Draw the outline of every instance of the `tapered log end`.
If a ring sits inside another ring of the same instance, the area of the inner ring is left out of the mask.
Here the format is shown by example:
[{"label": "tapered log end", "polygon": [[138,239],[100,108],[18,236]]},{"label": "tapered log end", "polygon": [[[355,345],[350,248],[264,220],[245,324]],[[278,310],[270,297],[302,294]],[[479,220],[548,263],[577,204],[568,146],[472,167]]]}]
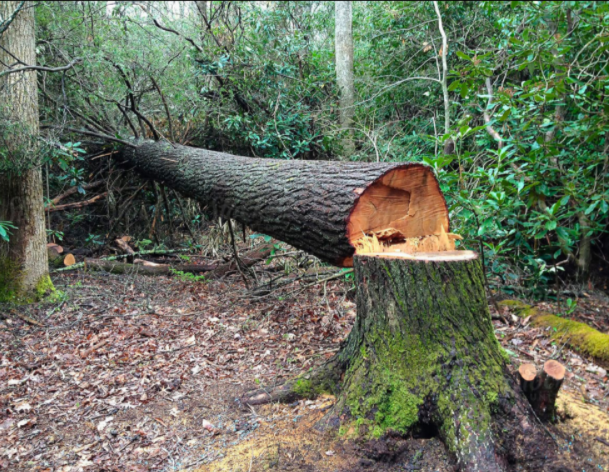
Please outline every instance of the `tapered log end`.
[{"label": "tapered log end", "polygon": [[[455,241],[462,238],[458,235],[449,233],[449,222],[447,206],[437,180],[429,167],[418,164],[409,164],[392,169],[381,176],[364,189],[359,188],[355,190],[359,195],[347,223],[347,236],[356,254],[376,254],[389,253],[395,258],[400,254],[435,253],[455,250]],[[352,265],[352,257],[344,260],[342,265]]]}]

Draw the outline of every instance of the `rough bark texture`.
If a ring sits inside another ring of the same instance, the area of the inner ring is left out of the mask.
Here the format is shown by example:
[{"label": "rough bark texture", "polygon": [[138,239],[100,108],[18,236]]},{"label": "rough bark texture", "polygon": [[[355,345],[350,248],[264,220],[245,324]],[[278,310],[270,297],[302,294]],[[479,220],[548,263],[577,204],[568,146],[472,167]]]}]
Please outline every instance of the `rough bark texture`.
[{"label": "rough bark texture", "polygon": [[339,353],[323,368],[300,377],[277,389],[267,392],[258,392],[246,399],[247,403],[261,403],[270,399],[291,400],[299,396],[312,396],[324,390],[337,394],[337,401],[319,427],[339,427],[342,435],[374,438],[403,434],[439,435],[456,457],[461,471],[544,470],[555,451],[554,446],[530,414],[530,407],[508,372],[504,356],[494,335],[485,295],[481,264],[477,258],[459,261],[425,261],[356,255],[354,267],[357,287],[357,318],[351,333]]},{"label": "rough bark texture", "polygon": [[343,155],[347,157],[351,156],[355,150],[353,140],[353,132],[352,128],[353,124],[355,93],[354,84],[354,73],[353,68],[354,57],[352,23],[352,1],[337,1],[335,4],[335,50],[336,72],[337,82],[340,93],[340,120],[341,128],[346,131],[346,136],[343,142]]},{"label": "rough bark texture", "polygon": [[[146,177],[159,181],[176,190],[207,205],[208,211],[225,219],[233,218],[255,230],[272,236],[338,266],[350,266],[354,249],[347,236],[347,221],[360,195],[368,186],[391,170],[416,167],[428,169],[429,184],[439,188],[432,170],[420,163],[394,164],[387,163],[371,164],[312,161],[294,161],[250,158],[176,145],[165,142],[147,143],[135,148],[125,148],[121,154],[122,160],[133,165],[136,171]],[[445,202],[441,199],[442,208],[438,209],[449,226]]]},{"label": "rough bark texture", "polygon": [[[0,241],[0,301],[12,301],[27,300],[40,297],[53,288],[48,273],[42,175],[37,163],[37,152],[35,141],[38,131],[38,109],[36,71],[9,74],[0,79],[0,121],[2,126],[0,130],[1,166],[3,170],[0,174],[0,221],[10,221],[18,228],[13,231],[8,243]],[[31,2],[27,2],[0,38],[0,72],[6,69],[5,64],[14,64],[16,58],[28,65],[36,65],[34,11]],[[5,1],[0,3],[0,18],[8,19],[23,2]],[[31,144],[26,150],[25,142]]]}]

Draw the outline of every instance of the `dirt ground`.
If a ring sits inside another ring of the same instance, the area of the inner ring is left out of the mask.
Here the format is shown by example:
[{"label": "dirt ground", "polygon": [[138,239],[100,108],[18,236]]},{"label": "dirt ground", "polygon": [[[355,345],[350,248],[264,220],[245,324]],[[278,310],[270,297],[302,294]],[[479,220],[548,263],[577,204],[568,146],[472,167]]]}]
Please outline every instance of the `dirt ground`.
[{"label": "dirt ground", "polygon": [[[306,471],[450,471],[455,466],[439,439],[406,438],[395,442],[390,451],[383,442],[362,444],[316,433],[313,426],[333,401],[332,396],[286,405],[245,408],[236,400],[245,392],[260,385],[268,386],[316,366],[333,355],[352,327],[356,307],[349,297],[350,281],[342,277],[315,284],[303,277],[275,292],[248,293],[239,275],[214,282],[100,273],[71,272],[54,275],[55,286],[66,294],[60,303],[23,307],[0,316],[0,471],[255,471],[259,470]],[[514,368],[524,361],[542,365],[545,360],[555,358],[567,365],[568,375],[560,397],[561,422],[548,428],[564,455],[577,470],[609,470],[609,419],[605,369],[548,339],[540,329],[532,328],[507,312],[494,322],[498,339],[511,354]],[[607,303],[599,296],[592,304],[594,319],[607,318]],[[578,307],[586,317],[585,306]]]}]

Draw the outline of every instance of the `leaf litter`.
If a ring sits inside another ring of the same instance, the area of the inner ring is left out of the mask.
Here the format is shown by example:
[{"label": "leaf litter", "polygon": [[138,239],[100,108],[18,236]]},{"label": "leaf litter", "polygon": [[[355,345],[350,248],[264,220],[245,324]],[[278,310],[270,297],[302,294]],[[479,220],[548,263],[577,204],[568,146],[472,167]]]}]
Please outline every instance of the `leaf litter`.
[{"label": "leaf litter", "polygon": [[[438,439],[409,439],[395,464],[380,464],[364,445],[317,434],[312,427],[333,397],[243,410],[234,401],[249,389],[282,382],[331,358],[352,327],[356,307],[347,295],[351,284],[340,278],[317,284],[297,277],[290,288],[293,295],[249,296],[238,274],[220,282],[200,283],[170,278],[81,272],[54,276],[56,287],[66,292],[66,299],[58,305],[28,306],[24,317],[8,317],[0,321],[0,470],[74,471],[257,470],[432,470],[452,467],[449,457]],[[609,467],[609,425],[606,370],[547,338],[541,330],[504,315],[508,322],[494,321],[498,340],[512,355],[513,370],[522,362],[533,362],[540,367],[546,359],[555,358],[566,364],[568,375],[559,399],[561,422],[550,428],[564,451],[587,467]],[[26,316],[38,321],[42,327],[25,321]]]}]

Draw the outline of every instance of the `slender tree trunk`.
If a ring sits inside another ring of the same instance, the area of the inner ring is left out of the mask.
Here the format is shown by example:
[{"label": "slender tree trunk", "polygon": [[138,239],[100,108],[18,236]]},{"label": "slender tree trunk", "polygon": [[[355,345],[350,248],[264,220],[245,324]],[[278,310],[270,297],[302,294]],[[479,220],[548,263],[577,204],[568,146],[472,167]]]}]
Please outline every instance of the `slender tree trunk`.
[{"label": "slender tree trunk", "polygon": [[[37,139],[39,125],[36,71],[7,74],[0,81],[0,221],[11,221],[16,227],[8,243],[0,242],[0,301],[17,300],[25,301],[38,298],[53,288],[48,272],[42,174],[38,156]],[[0,20],[6,20],[21,6],[20,11],[0,38],[0,71],[6,70],[8,64],[15,64],[17,57],[23,64],[36,65],[34,7],[32,2],[2,1],[0,5]]]},{"label": "slender tree trunk", "polygon": [[335,4],[335,42],[336,70],[337,82],[340,94],[340,121],[341,127],[345,135],[343,142],[343,157],[348,159],[354,152],[355,148],[353,138],[353,130],[354,102],[355,98],[353,64],[354,56],[352,25],[352,1],[337,1]]},{"label": "slender tree trunk", "polygon": [[[442,39],[442,46],[440,52],[442,66],[442,70],[440,76],[440,81],[443,95],[444,109],[444,134],[447,135],[450,133],[450,105],[447,80],[448,72],[447,58],[448,50],[448,40],[443,25],[442,16],[439,9],[438,2],[434,0],[433,4],[438,20],[438,26]],[[449,138],[445,141],[444,150],[444,154],[451,154],[454,152],[455,144],[453,140]],[[447,5],[444,2],[443,5]]]},{"label": "slender tree trunk", "polygon": [[482,266],[476,254],[469,250],[415,257],[383,254],[356,255],[354,259],[355,279],[357,287],[357,316],[353,329],[338,354],[318,370],[303,375],[277,388],[258,391],[243,399],[250,404],[264,403],[273,400],[293,400],[299,397],[312,397],[326,390],[336,395],[336,403],[316,427],[323,429],[340,427],[344,435],[365,438],[383,438],[389,441],[392,437],[410,435],[439,436],[456,458],[460,470],[487,472],[509,470],[551,470],[545,467],[555,459],[556,448],[531,413],[526,399],[507,369],[507,364],[494,335],[484,289]]}]

